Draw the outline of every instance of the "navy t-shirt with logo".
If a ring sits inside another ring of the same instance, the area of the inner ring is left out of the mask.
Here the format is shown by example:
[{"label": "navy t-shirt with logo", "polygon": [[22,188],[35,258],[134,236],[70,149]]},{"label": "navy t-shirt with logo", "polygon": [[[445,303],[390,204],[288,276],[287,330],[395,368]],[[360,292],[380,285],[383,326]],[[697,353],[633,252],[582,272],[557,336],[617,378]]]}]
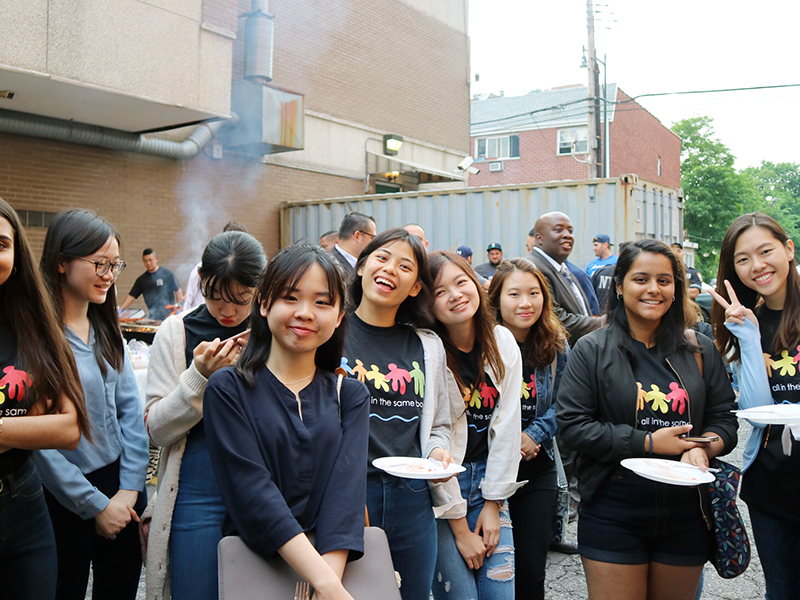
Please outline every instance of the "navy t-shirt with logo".
[{"label": "navy t-shirt with logo", "polygon": [[[796,524],[800,524],[800,514],[797,510],[797,500],[800,496],[800,443],[792,440],[793,450],[791,456],[785,456],[782,446],[783,425],[771,425],[764,428],[757,456],[742,478],[741,497],[747,502],[774,513]],[[756,310],[761,336],[761,344],[773,399],[778,403],[800,403],[800,342],[789,348],[779,348],[777,353],[772,351],[772,342],[779,328],[782,312],[770,310],[764,305]]]},{"label": "navy t-shirt with logo", "polygon": [[348,324],[340,370],[344,375],[356,378],[366,384],[370,394],[370,423],[367,473],[372,474],[378,472],[372,464],[373,459],[390,456],[402,456],[421,457],[421,446],[419,436],[419,426],[424,399],[425,386],[424,355],[421,339],[411,326],[397,324],[390,327],[378,327],[367,324],[352,312],[348,317]]},{"label": "navy t-shirt with logo", "polygon": [[[7,322],[0,320],[0,417],[6,418],[26,415],[34,398],[31,392],[32,380],[29,374],[20,367],[18,356],[16,336]],[[32,452],[13,448],[0,454],[0,476],[5,476],[20,468]]]},{"label": "navy t-shirt with logo", "polygon": [[469,387],[464,396],[466,407],[468,430],[467,446],[464,461],[468,462],[484,460],[488,457],[488,433],[489,427],[496,403],[499,399],[499,393],[489,375],[484,372],[482,381],[476,385],[479,374],[483,367],[479,349],[475,345],[470,352],[459,352],[456,358],[461,379]]},{"label": "navy t-shirt with logo", "polygon": [[[637,404],[637,428],[646,432],[653,432],[665,427],[672,427],[690,424],[690,408],[688,395],[681,385],[678,376],[667,365],[664,359],[657,354],[654,349],[649,349],[642,343],[634,340],[637,353],[638,363],[633,370],[638,389]],[[681,456],[676,456],[671,458],[679,460]]]}]

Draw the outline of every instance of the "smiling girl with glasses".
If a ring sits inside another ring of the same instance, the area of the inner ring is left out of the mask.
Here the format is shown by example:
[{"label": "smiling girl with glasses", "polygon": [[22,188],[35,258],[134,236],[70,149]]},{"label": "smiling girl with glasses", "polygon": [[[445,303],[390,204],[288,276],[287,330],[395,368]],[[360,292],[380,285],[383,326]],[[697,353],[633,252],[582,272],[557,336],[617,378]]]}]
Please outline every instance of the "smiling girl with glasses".
[{"label": "smiling girl with glasses", "polygon": [[115,229],[109,223],[87,211],[74,210],[58,214],[48,228],[41,261],[42,273],[53,297],[79,371],[92,429],[93,445],[84,436],[76,450],[70,452],[50,450],[37,453],[36,463],[41,472],[58,548],[58,598],[84,598],[91,564],[93,572],[93,595],[98,598],[135,598],[141,567],[140,543],[136,523],[146,504],[145,479],[148,461],[148,446],[142,418],[141,397],[118,324],[113,268],[100,269],[96,263],[120,264],[120,239]]}]

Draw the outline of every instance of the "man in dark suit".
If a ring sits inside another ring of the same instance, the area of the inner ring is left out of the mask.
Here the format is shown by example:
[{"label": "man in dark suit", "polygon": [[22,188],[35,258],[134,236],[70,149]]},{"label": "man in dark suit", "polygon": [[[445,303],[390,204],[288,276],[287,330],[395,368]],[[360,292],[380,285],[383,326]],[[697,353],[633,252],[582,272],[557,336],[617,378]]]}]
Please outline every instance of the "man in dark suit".
[{"label": "man in dark suit", "polygon": [[347,279],[349,279],[354,270],[356,262],[361,252],[372,240],[377,235],[376,225],[373,217],[354,211],[347,214],[341,222],[338,234],[339,241],[330,252],[332,256],[340,265]]},{"label": "man in dark suit", "polygon": [[602,326],[602,319],[591,316],[591,310],[589,301],[580,285],[565,264],[574,244],[573,227],[570,218],[562,212],[552,212],[543,215],[538,219],[533,229],[534,247],[528,257],[546,277],[555,303],[556,314],[569,333],[571,346],[582,336]]}]

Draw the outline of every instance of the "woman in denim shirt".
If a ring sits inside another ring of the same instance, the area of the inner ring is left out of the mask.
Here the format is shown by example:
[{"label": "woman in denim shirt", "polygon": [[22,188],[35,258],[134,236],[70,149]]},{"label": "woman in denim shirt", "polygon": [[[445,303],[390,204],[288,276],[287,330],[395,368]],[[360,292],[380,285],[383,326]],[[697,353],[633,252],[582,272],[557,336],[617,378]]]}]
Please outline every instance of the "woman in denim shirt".
[{"label": "woman in denim shirt", "polygon": [[555,398],[569,351],[566,332],[552,310],[551,296],[544,277],[528,259],[519,258],[501,263],[493,277],[489,293],[491,309],[496,313],[497,321],[512,332],[521,350],[523,362],[523,377],[521,395],[522,423],[521,458],[517,480],[528,482],[508,500],[513,525],[517,566],[515,579],[517,600],[525,598],[544,599],[545,566],[556,507],[558,485],[553,452],[553,439],[556,433]]},{"label": "woman in denim shirt", "polygon": [[87,211],[74,210],[59,213],[49,226],[42,251],[41,269],[74,356],[84,393],[93,442],[83,436],[76,450],[45,450],[36,452],[34,459],[46,490],[46,498],[55,534],[58,558],[57,599],[81,599],[85,598],[91,562],[93,577],[93,598],[135,599],[141,568],[141,551],[137,523],[146,503],[145,481],[148,459],[148,444],[144,426],[141,397],[118,323],[114,282],[125,265],[121,258],[119,236],[111,224]]}]

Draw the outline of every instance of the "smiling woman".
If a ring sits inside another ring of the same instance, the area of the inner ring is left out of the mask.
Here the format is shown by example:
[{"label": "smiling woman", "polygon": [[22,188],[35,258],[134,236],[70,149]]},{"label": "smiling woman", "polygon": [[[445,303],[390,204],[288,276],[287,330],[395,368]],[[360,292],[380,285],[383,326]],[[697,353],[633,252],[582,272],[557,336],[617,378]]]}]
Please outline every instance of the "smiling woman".
[{"label": "smiling woman", "polygon": [[[698,347],[688,342],[684,333],[685,276],[677,258],[663,242],[645,239],[632,243],[621,252],[614,274],[616,292],[608,297],[609,326],[582,337],[575,345],[566,366],[558,394],[557,420],[564,443],[579,453],[576,469],[581,497],[578,538],[590,599],[619,598],[625,600],[652,596],[657,589],[660,596],[688,600],[694,597],[704,562],[709,558],[712,538],[706,525],[709,505],[699,489],[681,488],[641,478],[618,465],[623,458],[651,456],[690,463],[705,470],[711,457],[729,452],[735,447],[737,422],[733,414],[734,396],[719,354],[708,339],[698,333]],[[691,431],[693,435],[716,439],[702,445],[681,437]],[[694,353],[702,354],[702,371],[698,368]]]},{"label": "smiling woman", "polygon": [[[712,319],[720,350],[737,362],[740,385],[740,408],[800,402],[800,375],[796,367],[796,349],[800,343],[800,277],[795,267],[794,244],[777,221],[761,212],[739,216],[728,228],[721,247],[718,290],[713,294],[717,302],[712,309]],[[778,424],[765,426],[753,423],[744,448],[742,497],[748,504],[754,535],[765,577],[767,594],[771,598],[797,597],[797,574],[800,567],[800,522],[792,500],[800,493],[800,454],[797,441],[788,428]]]},{"label": "smiling woman", "polygon": [[362,252],[356,264],[356,274],[350,285],[351,312],[340,369],[350,377],[366,383],[371,393],[369,441],[367,472],[367,505],[371,523],[386,530],[394,565],[402,579],[401,594],[404,600],[428,600],[433,579],[437,547],[436,526],[427,482],[420,480],[402,480],[379,471],[372,463],[374,459],[390,456],[439,459],[446,465],[450,462],[450,419],[445,375],[446,359],[441,341],[434,333],[420,328],[430,325],[431,301],[431,280],[427,256],[421,240],[402,229],[390,229],[377,235]]},{"label": "smiling woman", "polygon": [[76,450],[69,452],[50,450],[37,453],[35,460],[43,480],[58,551],[58,596],[81,597],[85,594],[91,562],[93,568],[94,590],[99,597],[135,597],[141,568],[137,523],[146,503],[144,480],[148,459],[147,441],[142,418],[140,395],[118,324],[114,280],[124,264],[120,260],[120,238],[112,225],[88,211],[66,211],[57,215],[48,228],[41,260],[42,272],[53,297],[77,365],[86,400],[93,440],[82,437]]},{"label": "smiling woman", "polygon": [[31,457],[33,450],[45,448],[76,449],[82,434],[90,436],[86,409],[77,371],[50,296],[34,261],[24,228],[13,208],[0,198],[0,371],[3,375],[0,379],[0,510],[4,530],[0,544],[0,574],[4,597],[50,600],[56,595],[57,553],[52,524],[43,495],[40,477]]},{"label": "smiling woman", "polygon": [[[235,369],[223,369],[212,375],[203,401],[210,458],[228,514],[221,526],[223,535],[240,535],[247,545],[265,559],[279,553],[300,576],[311,584],[320,600],[353,600],[340,582],[347,560],[360,557],[364,549],[364,515],[369,398],[364,384],[351,379],[342,380],[335,375],[342,349],[345,289],[342,276],[331,255],[318,246],[296,245],[280,251],[264,272],[250,316],[252,335]],[[314,546],[305,534],[315,531]]]}]

